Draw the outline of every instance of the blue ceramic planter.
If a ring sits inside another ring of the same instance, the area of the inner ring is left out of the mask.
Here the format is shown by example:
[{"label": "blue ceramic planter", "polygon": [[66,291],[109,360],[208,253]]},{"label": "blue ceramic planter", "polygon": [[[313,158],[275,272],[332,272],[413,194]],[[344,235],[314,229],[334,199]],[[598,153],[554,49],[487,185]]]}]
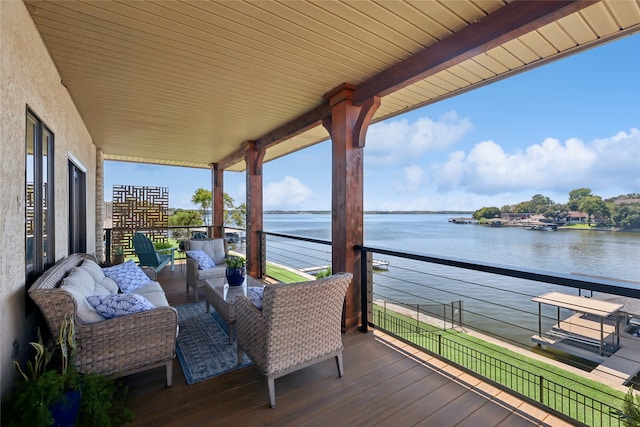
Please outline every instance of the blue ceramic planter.
[{"label": "blue ceramic planter", "polygon": [[238,286],[242,285],[245,279],[246,267],[236,268],[226,267],[226,273],[227,283],[231,286]]},{"label": "blue ceramic planter", "polygon": [[65,392],[60,400],[50,405],[49,409],[54,420],[53,427],[71,427],[75,426],[80,407],[81,395],[80,389],[77,390],[72,390]]}]

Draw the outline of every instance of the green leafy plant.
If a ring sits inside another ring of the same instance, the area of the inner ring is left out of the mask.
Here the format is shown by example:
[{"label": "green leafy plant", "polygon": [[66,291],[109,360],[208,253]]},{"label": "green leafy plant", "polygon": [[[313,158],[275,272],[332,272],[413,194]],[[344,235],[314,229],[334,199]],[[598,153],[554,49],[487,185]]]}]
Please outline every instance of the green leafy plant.
[{"label": "green leafy plant", "polygon": [[121,246],[115,246],[113,251],[113,255],[116,256],[124,256],[124,248]]},{"label": "green leafy plant", "polygon": [[155,242],[153,245],[156,250],[160,250],[172,248],[174,246],[170,243],[168,242]]},{"label": "green leafy plant", "polygon": [[243,257],[236,256],[232,256],[225,259],[225,263],[228,268],[241,268],[246,266],[246,259]]},{"label": "green leafy plant", "polygon": [[78,422],[78,426],[92,426],[106,427],[123,424],[134,419],[134,414],[132,410],[125,406],[125,402],[128,390],[121,382],[113,380],[103,375],[92,374],[82,375],[81,387],[82,395]]},{"label": "green leafy plant", "polygon": [[326,269],[318,271],[316,275],[315,274],[316,279],[319,279],[331,276],[332,274],[332,268],[330,267],[326,268]]},{"label": "green leafy plant", "polygon": [[80,408],[76,425],[87,426],[107,427],[124,423],[133,419],[133,412],[124,406],[127,389],[106,376],[94,374],[84,375],[77,373],[73,362],[76,347],[74,323],[65,319],[61,325],[59,334],[53,347],[45,346],[40,332],[38,329],[38,341],[30,343],[35,351],[34,359],[26,362],[24,368],[16,361],[13,361],[19,376],[14,389],[2,406],[2,425],[13,426],[48,426],[54,423],[50,407],[60,402],[64,405],[68,403],[63,396],[67,392],[73,390],[81,390]]},{"label": "green leafy plant", "polygon": [[640,427],[640,395],[635,395],[632,387],[629,387],[627,394],[625,395],[623,411],[619,414],[625,426],[630,427]]},{"label": "green leafy plant", "polygon": [[34,361],[27,361],[24,370],[18,362],[14,360],[14,365],[20,376],[15,389],[3,407],[3,419],[6,415],[7,426],[35,425],[51,425],[54,421],[49,407],[56,402],[62,402],[64,393],[78,388],[80,378],[73,365],[68,363],[73,360],[75,350],[75,331],[72,323],[65,319],[62,323],[59,334],[53,347],[46,347],[43,342],[40,330],[38,330],[38,341],[30,343],[35,351]]}]

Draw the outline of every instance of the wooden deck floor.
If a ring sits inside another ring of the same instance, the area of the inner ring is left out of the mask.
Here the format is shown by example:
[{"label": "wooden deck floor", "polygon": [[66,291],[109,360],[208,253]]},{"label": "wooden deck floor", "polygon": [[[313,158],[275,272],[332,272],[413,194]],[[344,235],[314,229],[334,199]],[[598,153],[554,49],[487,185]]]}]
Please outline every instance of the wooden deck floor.
[{"label": "wooden deck floor", "polygon": [[[383,334],[354,332],[344,336],[344,355],[345,377],[338,378],[335,362],[330,360],[291,374],[276,380],[277,408],[270,409],[266,381],[256,368],[250,367],[195,384],[187,386],[178,361],[174,361],[173,387],[164,387],[164,369],[156,369],[132,375],[123,379],[129,387],[129,405],[136,414],[136,419],[128,425],[196,426],[374,426],[402,426],[413,425],[436,426],[517,426],[526,425],[569,426],[570,424],[530,404],[508,394],[401,342]],[[171,305],[193,302],[193,292],[186,294],[185,276],[177,265],[174,273],[165,268],[159,277]]]}]

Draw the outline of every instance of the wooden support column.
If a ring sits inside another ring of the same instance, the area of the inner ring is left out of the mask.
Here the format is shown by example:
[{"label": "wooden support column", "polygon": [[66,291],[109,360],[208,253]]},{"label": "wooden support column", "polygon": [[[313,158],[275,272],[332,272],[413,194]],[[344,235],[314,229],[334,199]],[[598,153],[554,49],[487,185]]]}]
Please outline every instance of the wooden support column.
[{"label": "wooden support column", "polygon": [[224,228],[224,185],[223,180],[224,170],[216,163],[211,164],[212,174],[212,215],[213,237],[225,237]]},{"label": "wooden support column", "polygon": [[349,332],[361,324],[361,253],[353,248],[356,244],[363,244],[363,153],[366,131],[373,115],[380,104],[379,98],[374,97],[357,106],[352,104],[352,97],[355,86],[344,84],[325,95],[331,107],[331,116],[322,123],[331,135],[332,145],[332,272],[352,272],[354,278],[347,292],[343,323],[343,327]]},{"label": "wooden support column", "polygon": [[261,233],[263,229],[263,188],[262,167],[264,158],[265,150],[261,148],[253,141],[248,141],[245,154],[246,168],[246,203],[247,207],[246,230],[246,242],[247,274],[253,277],[261,277],[263,273],[261,270]]}]

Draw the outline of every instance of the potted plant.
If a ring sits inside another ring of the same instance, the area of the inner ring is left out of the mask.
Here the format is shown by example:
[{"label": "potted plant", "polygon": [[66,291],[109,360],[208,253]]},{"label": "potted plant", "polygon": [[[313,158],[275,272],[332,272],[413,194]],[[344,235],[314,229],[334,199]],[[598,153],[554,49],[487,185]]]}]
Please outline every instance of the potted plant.
[{"label": "potted plant", "polygon": [[124,248],[121,246],[116,246],[114,247],[112,264],[115,265],[120,264],[124,262]]},{"label": "potted plant", "polygon": [[123,405],[127,390],[106,376],[96,374],[84,375],[78,373],[73,364],[75,349],[75,333],[73,323],[64,319],[54,347],[46,347],[38,329],[38,341],[30,343],[35,350],[34,359],[26,362],[24,370],[17,361],[13,362],[20,376],[14,389],[2,406],[2,425],[13,426],[33,425],[38,426],[105,426],[118,425],[133,419],[133,412]]},{"label": "potted plant", "polygon": [[232,256],[225,259],[226,269],[226,273],[227,283],[231,286],[238,286],[242,285],[245,279],[246,271],[246,259],[242,257],[236,256]]},{"label": "potted plant", "polygon": [[3,417],[6,407],[8,414],[7,421],[12,425],[74,425],[78,414],[80,402],[79,377],[73,365],[69,365],[69,359],[73,357],[75,346],[75,337],[73,324],[65,320],[60,329],[60,334],[56,339],[56,345],[51,348],[45,347],[39,329],[37,342],[30,343],[35,350],[34,361],[28,360],[24,370],[16,360],[14,364],[20,376],[15,389],[3,407]]}]

